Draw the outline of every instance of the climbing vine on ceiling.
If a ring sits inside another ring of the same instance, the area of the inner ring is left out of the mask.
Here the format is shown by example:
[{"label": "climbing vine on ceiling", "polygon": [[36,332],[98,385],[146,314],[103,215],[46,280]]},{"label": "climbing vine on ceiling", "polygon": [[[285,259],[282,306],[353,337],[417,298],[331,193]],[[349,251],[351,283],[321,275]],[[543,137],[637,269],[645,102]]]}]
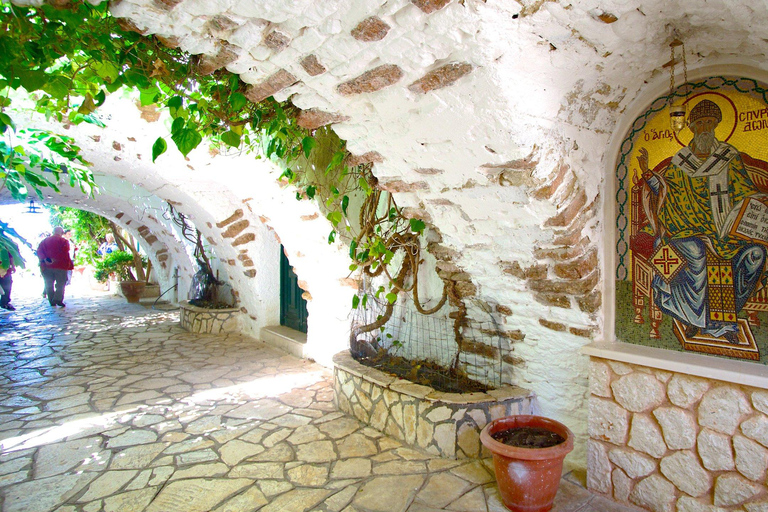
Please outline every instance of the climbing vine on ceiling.
[{"label": "climbing vine on ceiling", "polygon": [[[396,300],[400,291],[412,290],[405,285],[406,276],[417,276],[424,221],[405,218],[390,194],[379,190],[370,165],[349,166],[344,141],[339,141],[323,173],[310,172],[298,164],[311,158],[317,138],[294,121],[299,110],[288,102],[280,103],[271,98],[254,105],[246,96],[246,85],[234,74],[222,69],[206,74],[201,73],[199,58],[167,44],[158,37],[141,35],[133,25],[110,15],[107,2],[94,6],[82,1],[62,1],[53,6],[23,7],[3,2],[0,6],[0,130],[5,138],[0,144],[3,155],[0,165],[0,183],[18,199],[25,199],[29,187],[41,196],[41,187],[57,190],[61,172],[68,174],[71,186],[79,186],[84,193],[91,194],[96,186],[75,140],[57,134],[18,128],[12,116],[14,101],[26,92],[25,100],[31,99],[34,110],[65,125],[87,123],[103,126],[97,111],[109,95],[124,87],[138,92],[140,105],[166,108],[173,120],[169,134],[154,141],[152,149],[153,163],[167,151],[170,141],[185,157],[205,140],[214,147],[250,150],[279,162],[286,170],[281,178],[298,187],[297,199],[315,199],[323,206],[334,229],[329,235],[329,244],[338,236],[350,245],[350,273],[359,269],[371,276],[385,274],[389,279],[389,290],[378,288],[376,296],[383,294],[389,304]],[[388,270],[399,250],[405,255],[398,259],[397,272]],[[350,209],[350,199],[361,196],[362,207]],[[366,301],[367,295],[353,298],[353,308]]]}]

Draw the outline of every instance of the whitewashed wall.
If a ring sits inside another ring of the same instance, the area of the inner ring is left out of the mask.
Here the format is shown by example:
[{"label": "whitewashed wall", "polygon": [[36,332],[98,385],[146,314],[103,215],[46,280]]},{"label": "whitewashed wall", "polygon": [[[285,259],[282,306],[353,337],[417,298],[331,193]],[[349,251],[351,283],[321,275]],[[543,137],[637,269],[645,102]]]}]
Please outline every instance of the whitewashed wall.
[{"label": "whitewashed wall", "polygon": [[[434,249],[470,275],[476,298],[494,307],[520,362],[508,379],[537,393],[544,413],[567,423],[582,438],[571,460],[585,464],[587,365],[579,347],[604,334],[600,292],[603,230],[614,221],[602,217],[600,198],[614,155],[607,151],[616,124],[633,98],[651,83],[663,84],[673,28],[686,41],[691,69],[730,56],[763,69],[768,43],[756,21],[768,15],[766,3],[723,0],[608,0],[599,4],[589,1],[374,0],[294,1],[185,0],[181,1],[124,0],[113,4],[113,14],[129,19],[140,31],[161,35],[192,53],[205,55],[205,66],[224,65],[254,87],[248,93],[254,99],[269,93],[303,108],[320,110],[353,152],[376,162],[374,172],[384,186],[397,191],[398,202],[431,223],[442,239]],[[144,156],[114,172],[138,181],[162,198],[177,199],[206,225],[214,226],[241,208],[254,231],[261,215],[287,248],[300,278],[308,283],[310,302],[310,344],[338,347],[347,342],[342,328],[351,290],[338,284],[346,269],[342,250],[324,245],[328,230],[322,218],[310,220],[312,208],[274,186],[274,170],[260,164],[209,157],[202,148],[191,154],[189,163],[167,155],[154,166],[148,164],[149,144],[137,142],[129,151]],[[255,297],[267,297],[268,282],[242,278],[238,268],[230,274],[240,289],[254,288],[242,299],[255,325],[274,314]],[[382,90],[361,93],[349,82],[382,65],[389,65]],[[358,39],[352,34],[361,22],[375,16],[388,27]],[[312,54],[324,70],[301,63]],[[466,73],[456,77],[446,71],[451,63]],[[320,303],[332,308],[333,314],[319,314]],[[429,86],[418,81],[437,72]],[[254,232],[267,248],[268,235]],[[217,241],[215,228],[205,234]],[[268,78],[283,77],[277,86]]]}]

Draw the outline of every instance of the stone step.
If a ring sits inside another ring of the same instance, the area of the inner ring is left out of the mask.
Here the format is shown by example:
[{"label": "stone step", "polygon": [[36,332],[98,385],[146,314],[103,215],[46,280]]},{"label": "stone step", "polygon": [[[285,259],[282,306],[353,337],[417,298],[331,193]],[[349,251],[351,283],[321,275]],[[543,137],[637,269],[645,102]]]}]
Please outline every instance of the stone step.
[{"label": "stone step", "polygon": [[307,334],[284,326],[268,326],[261,329],[260,340],[273,347],[277,348],[297,357],[301,358],[305,358],[305,347],[307,339]]}]

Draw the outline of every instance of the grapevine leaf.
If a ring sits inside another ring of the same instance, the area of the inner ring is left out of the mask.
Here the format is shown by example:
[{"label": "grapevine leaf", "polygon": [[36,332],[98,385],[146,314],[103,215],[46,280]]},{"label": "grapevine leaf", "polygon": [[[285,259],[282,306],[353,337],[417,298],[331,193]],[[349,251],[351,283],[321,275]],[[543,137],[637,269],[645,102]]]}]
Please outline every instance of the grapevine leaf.
[{"label": "grapevine leaf", "polygon": [[423,220],[413,218],[409,220],[411,232],[421,234],[425,228],[426,226]]},{"label": "grapevine leaf", "polygon": [[230,130],[226,132],[221,136],[222,143],[223,142],[229,146],[234,147],[239,147],[241,140],[241,136],[234,131]]},{"label": "grapevine leaf", "polygon": [[152,147],[152,158],[153,164],[157,158],[166,151],[167,147],[166,141],[162,137],[158,137]]}]

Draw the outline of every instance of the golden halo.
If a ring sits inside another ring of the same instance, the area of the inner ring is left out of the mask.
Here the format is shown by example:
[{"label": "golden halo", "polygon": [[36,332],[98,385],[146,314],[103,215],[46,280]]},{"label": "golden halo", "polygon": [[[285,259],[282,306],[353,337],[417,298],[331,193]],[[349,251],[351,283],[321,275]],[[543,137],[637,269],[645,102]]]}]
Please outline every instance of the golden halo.
[{"label": "golden halo", "polygon": [[[722,113],[722,120],[715,129],[715,135],[718,140],[726,142],[730,139],[735,131],[738,117],[736,107],[732,100],[720,92],[708,91],[695,94],[686,99],[683,104],[686,105],[688,114],[701,100],[706,99],[712,101],[719,107]],[[675,139],[681,147],[687,146],[690,141],[694,136],[688,127],[686,118],[686,126],[680,132],[675,134]],[[681,137],[686,141],[682,142]]]}]

